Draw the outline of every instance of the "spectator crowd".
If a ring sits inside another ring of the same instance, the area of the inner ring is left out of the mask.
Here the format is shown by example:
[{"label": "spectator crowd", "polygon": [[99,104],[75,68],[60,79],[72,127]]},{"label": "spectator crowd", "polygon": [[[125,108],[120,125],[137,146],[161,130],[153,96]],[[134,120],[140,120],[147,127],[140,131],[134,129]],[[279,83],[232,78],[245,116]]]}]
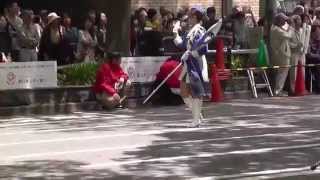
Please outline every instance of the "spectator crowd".
[{"label": "spectator crowd", "polygon": [[108,18],[106,14],[102,12],[98,13],[96,11],[92,10],[87,13],[82,20],[82,24],[78,27],[73,26],[72,17],[67,13],[63,13],[60,17],[57,13],[46,10],[41,10],[37,16],[32,9],[20,9],[18,2],[13,0],[7,3],[3,11],[4,13],[0,15],[0,44],[1,60],[5,59],[8,61],[15,61],[15,62],[56,60],[58,65],[62,65],[79,62],[85,62],[94,61],[98,58],[103,58],[108,50],[110,42],[110,30],[108,26]]},{"label": "spectator crowd", "polygon": [[[110,50],[111,34],[107,14],[103,12],[97,13],[94,9],[85,14],[80,27],[75,27],[72,22],[72,17],[67,13],[59,14],[42,9],[37,16],[32,9],[20,9],[18,2],[13,0],[7,3],[2,14],[0,14],[0,51],[2,55],[0,59],[12,60],[17,62],[34,61],[56,60],[58,65],[62,65],[80,62],[89,62],[106,57],[106,53]],[[287,66],[274,71],[275,80],[274,87],[276,95],[284,95],[283,90],[285,83],[289,78],[289,94],[293,93],[296,74],[296,67],[299,61],[303,64],[318,64],[320,60],[320,4],[318,0],[302,1],[290,12],[280,7],[275,10],[275,14],[269,34],[264,35],[269,38],[270,44],[269,48],[270,63],[275,66]],[[215,7],[209,7],[205,9],[184,7],[174,12],[160,6],[159,12],[155,9],[140,8],[134,11],[130,20],[130,52],[132,56],[161,56],[167,51],[183,51],[174,45],[174,40],[177,35],[186,36],[190,28],[188,23],[190,15],[195,11],[199,10],[203,13],[202,26],[207,29],[218,21]],[[231,14],[223,18],[223,25],[219,34],[227,48],[240,49],[251,48],[248,41],[250,29],[266,26],[266,17],[256,19],[250,6],[234,6]],[[305,69],[307,78],[314,78],[316,83],[313,88],[320,94],[320,68],[317,66]],[[215,48],[213,43],[209,48]]]}]

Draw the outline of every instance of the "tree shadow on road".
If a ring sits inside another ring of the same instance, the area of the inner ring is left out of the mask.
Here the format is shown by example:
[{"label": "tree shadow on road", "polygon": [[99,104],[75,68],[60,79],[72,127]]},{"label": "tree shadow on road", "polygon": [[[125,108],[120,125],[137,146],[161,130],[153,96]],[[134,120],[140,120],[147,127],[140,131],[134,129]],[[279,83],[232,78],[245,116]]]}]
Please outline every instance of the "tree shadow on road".
[{"label": "tree shadow on road", "polygon": [[[40,180],[59,180],[63,179],[70,180],[85,180],[89,179],[92,180],[101,179],[124,180],[128,180],[135,179],[139,176],[122,175],[117,173],[110,170],[91,170],[83,169],[82,166],[88,165],[80,162],[70,161],[59,161],[44,160],[40,161],[28,161],[18,162],[12,165],[0,165],[0,179],[5,179]],[[142,175],[139,177],[142,179],[151,179],[151,177],[145,177]]]}]

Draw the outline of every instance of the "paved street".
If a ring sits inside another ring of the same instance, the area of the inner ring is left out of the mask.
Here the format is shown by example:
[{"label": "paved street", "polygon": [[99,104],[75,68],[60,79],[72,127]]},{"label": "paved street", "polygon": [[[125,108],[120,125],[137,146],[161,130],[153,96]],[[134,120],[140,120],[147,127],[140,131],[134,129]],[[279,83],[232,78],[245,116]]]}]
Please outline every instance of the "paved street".
[{"label": "paved street", "polygon": [[118,110],[114,112],[78,112],[73,114],[48,116],[23,116],[0,119],[0,179],[72,179],[117,179],[121,180],[132,179],[198,179],[202,180],[217,179],[264,179],[291,180],[320,179],[320,171],[313,172],[308,169],[310,165],[320,159],[320,96],[308,96],[300,98],[279,98],[251,100],[236,100],[220,104],[206,104],[204,109],[205,123],[201,128],[188,128],[187,126],[191,121],[191,114],[184,106],[178,107],[167,107],[132,110]]}]

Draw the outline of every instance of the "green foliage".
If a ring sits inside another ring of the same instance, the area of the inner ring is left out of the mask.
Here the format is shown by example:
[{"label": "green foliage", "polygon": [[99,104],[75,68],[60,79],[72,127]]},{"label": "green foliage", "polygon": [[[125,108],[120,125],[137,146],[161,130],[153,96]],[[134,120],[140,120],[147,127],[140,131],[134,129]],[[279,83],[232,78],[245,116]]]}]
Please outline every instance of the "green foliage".
[{"label": "green foliage", "polygon": [[[244,68],[245,68],[247,63],[248,57],[245,55],[232,55],[231,58],[231,69]],[[233,76],[236,77],[240,76],[245,75],[246,72],[244,71],[233,71]]]},{"label": "green foliage", "polygon": [[234,69],[241,68],[245,67],[246,59],[248,57],[246,57],[239,55],[233,55],[231,61],[231,69]]},{"label": "green foliage", "polygon": [[85,63],[81,64],[75,64],[64,68],[59,70],[58,75],[59,85],[66,86],[66,85],[75,86],[84,86],[91,85],[95,82],[96,72],[99,66],[99,64],[95,63]]}]

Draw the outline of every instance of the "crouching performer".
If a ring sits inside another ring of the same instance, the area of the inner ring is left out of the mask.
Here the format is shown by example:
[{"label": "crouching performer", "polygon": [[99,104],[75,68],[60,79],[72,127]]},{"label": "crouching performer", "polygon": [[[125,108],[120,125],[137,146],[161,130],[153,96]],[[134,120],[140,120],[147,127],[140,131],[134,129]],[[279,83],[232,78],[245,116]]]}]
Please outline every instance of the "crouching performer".
[{"label": "crouching performer", "polygon": [[121,55],[116,52],[112,52],[114,53],[109,53],[108,57],[105,63],[102,64],[98,70],[96,76],[96,81],[93,87],[93,92],[94,90],[97,100],[107,109],[112,109],[118,107],[122,107],[122,102],[126,97],[127,91],[131,84],[130,80],[128,79],[128,75],[124,72],[120,66],[121,64]]}]

